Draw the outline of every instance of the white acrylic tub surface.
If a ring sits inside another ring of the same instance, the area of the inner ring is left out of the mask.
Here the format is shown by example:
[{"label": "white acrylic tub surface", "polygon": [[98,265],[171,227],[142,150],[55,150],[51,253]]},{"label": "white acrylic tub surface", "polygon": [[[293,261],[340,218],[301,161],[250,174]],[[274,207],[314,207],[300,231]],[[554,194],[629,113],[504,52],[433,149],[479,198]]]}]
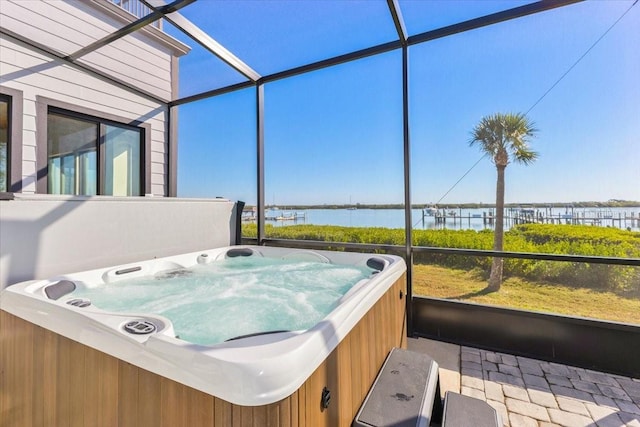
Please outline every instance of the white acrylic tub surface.
[{"label": "white acrylic tub surface", "polygon": [[[367,312],[406,270],[404,259],[394,256],[322,251],[314,251],[269,247],[235,246],[204,251],[54,277],[48,280],[29,281],[10,286],[0,294],[0,309],[66,337],[106,353],[137,366],[238,405],[257,406],[277,402],[296,391]],[[46,297],[45,288],[62,280],[77,281],[97,285],[113,279],[116,271],[135,269],[127,277],[149,275],[178,267],[187,268],[197,263],[205,253],[207,262],[214,262],[230,250],[246,247],[258,256],[279,258],[320,259],[338,264],[365,265],[372,257],[385,267],[380,272],[357,284],[342,297],[336,308],[317,324],[308,330],[276,333],[245,338],[208,346],[195,344],[176,338],[171,322],[167,318],[145,313],[112,313],[90,306],[81,308],[66,304],[73,296],[65,295],[56,300]],[[156,332],[148,335],[134,335],[125,331],[123,326],[133,320],[147,320],[157,327]]]}]

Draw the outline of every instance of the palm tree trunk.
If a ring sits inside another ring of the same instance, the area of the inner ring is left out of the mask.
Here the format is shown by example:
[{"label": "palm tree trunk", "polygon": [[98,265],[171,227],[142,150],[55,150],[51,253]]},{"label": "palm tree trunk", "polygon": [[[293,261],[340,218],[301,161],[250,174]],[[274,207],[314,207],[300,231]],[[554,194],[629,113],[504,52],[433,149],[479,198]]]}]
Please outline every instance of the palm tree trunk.
[{"label": "palm tree trunk", "polygon": [[[496,200],[496,210],[494,236],[494,251],[503,251],[504,220],[504,205],[505,179],[505,172],[506,166],[496,165],[497,171]],[[491,271],[487,290],[492,291],[499,291],[502,283],[503,265],[503,259],[493,257]]]}]

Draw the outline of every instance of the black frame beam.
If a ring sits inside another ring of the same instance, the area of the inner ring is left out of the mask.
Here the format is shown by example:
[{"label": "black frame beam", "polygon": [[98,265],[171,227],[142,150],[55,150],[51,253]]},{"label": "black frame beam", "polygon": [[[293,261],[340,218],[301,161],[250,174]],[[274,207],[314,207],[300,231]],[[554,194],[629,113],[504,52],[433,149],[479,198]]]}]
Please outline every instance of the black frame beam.
[{"label": "black frame beam", "polygon": [[444,254],[462,256],[482,256],[503,258],[526,259],[543,261],[576,262],[598,264],[640,266],[640,258],[634,258],[608,257],[593,256],[534,253],[485,250],[449,248],[427,247],[417,246],[413,247],[414,253],[429,253]]},{"label": "black frame beam", "polygon": [[518,7],[473,19],[465,21],[445,27],[408,37],[408,44],[413,45],[460,33],[514,19],[581,2],[585,0],[544,0],[528,4]]},{"label": "black frame beam", "polygon": [[[171,23],[196,42],[250,80],[257,82],[260,78],[260,74],[254,70],[215,40],[208,34],[178,12],[175,11],[164,15],[164,19]],[[139,0],[144,4],[151,8],[152,10],[156,10],[161,7],[166,6],[163,0]]]},{"label": "black frame beam", "polygon": [[[333,66],[402,48],[405,45],[411,46],[417,44],[501,22],[585,1],[586,0],[544,0],[499,12],[438,29],[410,36],[405,41],[401,39],[382,44],[297,67],[258,78],[255,83],[267,83]],[[223,93],[227,93],[239,89],[236,84],[199,94],[183,99],[172,100],[174,104],[181,104]],[[401,18],[399,7],[395,16],[391,11],[393,21]],[[387,0],[388,3],[396,4],[394,0]]]},{"label": "black frame beam", "polygon": [[398,0],[387,0],[387,4],[397,32],[399,40],[405,45],[408,37],[408,35],[404,21],[402,17],[401,10]]},{"label": "black frame beam", "polygon": [[302,74],[349,62],[356,60],[383,53],[399,49],[403,44],[399,41],[393,41],[372,47],[341,55],[284,71],[275,73],[265,76],[260,79],[260,83],[267,83]]},{"label": "black frame beam", "polygon": [[178,100],[169,102],[169,106],[177,106],[192,102],[217,96],[249,88],[256,86],[255,82],[249,81],[239,83],[235,84],[221,88],[212,90],[205,92],[182,98]]},{"label": "black frame beam", "polygon": [[258,244],[262,245],[265,234],[265,197],[264,174],[264,85],[259,83],[256,87],[256,146],[257,154],[256,158],[257,166],[257,236]]},{"label": "black frame beam", "polygon": [[412,306],[411,302],[413,294],[412,284],[413,280],[412,221],[411,182],[411,171],[410,166],[411,162],[410,141],[409,106],[409,80],[408,47],[403,44],[402,51],[402,88],[403,110],[403,138],[404,184],[404,203],[405,225],[405,258],[407,265],[407,305],[406,309],[407,317],[407,329],[409,334],[413,335]]},{"label": "black frame beam", "polygon": [[[512,252],[503,252],[488,250],[411,246],[412,253],[429,253],[464,256],[478,256],[536,260],[541,261],[574,262],[630,266],[640,267],[640,258],[603,257],[597,256],[552,254],[540,253]],[[273,246],[289,246],[297,248],[316,249],[333,249],[337,248],[351,250],[383,251],[400,254],[404,254],[406,249],[405,245],[389,245],[343,242],[332,242],[312,240],[277,239],[262,239],[261,244]],[[242,240],[248,244],[253,243],[256,239],[248,238]]]}]

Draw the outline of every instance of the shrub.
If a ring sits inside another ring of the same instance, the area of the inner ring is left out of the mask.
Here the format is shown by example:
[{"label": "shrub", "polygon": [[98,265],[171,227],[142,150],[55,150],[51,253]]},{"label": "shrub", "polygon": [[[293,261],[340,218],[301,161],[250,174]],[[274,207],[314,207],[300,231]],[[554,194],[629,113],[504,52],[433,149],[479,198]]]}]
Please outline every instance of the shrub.
[{"label": "shrub", "polygon": [[[640,258],[640,233],[612,228],[580,225],[524,224],[512,228],[504,235],[504,250],[511,252],[541,253],[632,258]],[[504,275],[521,277],[536,281],[544,281],[563,285],[620,291],[640,292],[640,267],[574,262],[545,261],[505,258]],[[361,243],[392,245],[404,245],[405,234],[404,229],[392,229],[377,227],[355,227],[300,225],[277,227],[266,225],[265,230],[268,237],[284,239],[311,240],[330,242]],[[413,230],[413,246],[491,250],[493,246],[493,232],[489,230]],[[416,253],[413,261],[419,263],[427,263],[468,270],[475,269],[488,272],[491,264],[491,257],[424,253]],[[243,224],[243,234],[247,237],[256,237],[256,226],[252,224]]]}]

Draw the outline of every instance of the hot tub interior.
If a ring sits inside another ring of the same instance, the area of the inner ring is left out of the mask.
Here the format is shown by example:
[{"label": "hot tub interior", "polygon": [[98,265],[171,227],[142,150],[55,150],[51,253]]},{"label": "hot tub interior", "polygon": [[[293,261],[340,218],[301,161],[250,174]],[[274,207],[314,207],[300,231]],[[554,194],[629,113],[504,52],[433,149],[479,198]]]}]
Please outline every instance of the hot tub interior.
[{"label": "hot tub interior", "polygon": [[[379,270],[366,265],[352,265],[336,264],[305,253],[306,257],[268,257],[253,255],[250,251],[239,257],[237,249],[214,261],[202,262],[186,267],[176,267],[146,275],[129,276],[142,270],[133,268],[119,270],[118,279],[97,283],[61,281],[46,287],[45,292],[57,295],[67,289],[67,298],[91,303],[95,308],[111,312],[147,313],[164,316],[172,322],[175,332],[180,338],[193,343],[205,345],[218,343],[241,336],[277,331],[296,331],[308,329],[325,317],[355,284],[370,277]],[[198,259],[209,259],[208,254],[199,254]]]}]

